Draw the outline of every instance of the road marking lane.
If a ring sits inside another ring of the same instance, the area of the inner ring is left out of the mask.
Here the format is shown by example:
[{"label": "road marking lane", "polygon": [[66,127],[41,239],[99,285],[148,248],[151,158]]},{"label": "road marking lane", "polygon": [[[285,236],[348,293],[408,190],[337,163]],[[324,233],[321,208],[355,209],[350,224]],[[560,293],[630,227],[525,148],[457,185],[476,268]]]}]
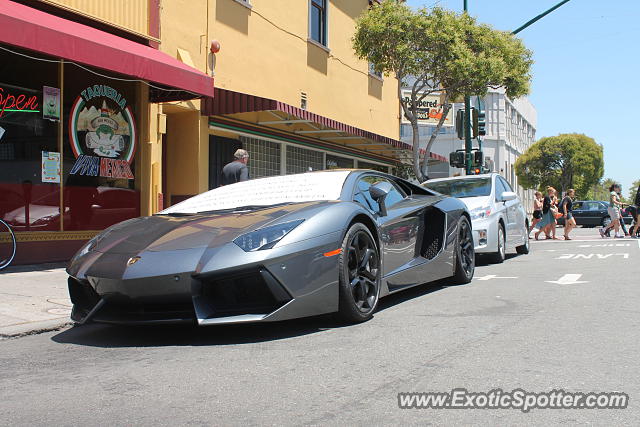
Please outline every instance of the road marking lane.
[{"label": "road marking lane", "polygon": [[583,274],[565,274],[557,280],[555,281],[546,281],[544,282],[565,285],[584,283],[588,283],[588,281],[581,281],[579,280],[582,275]]},{"label": "road marking lane", "polygon": [[616,253],[602,254],[598,253],[584,254],[576,254],[571,253],[567,254],[562,254],[554,259],[591,259],[595,257],[595,259],[606,259],[613,256],[620,256],[625,259],[629,259],[629,253]]},{"label": "road marking lane", "polygon": [[487,281],[487,280],[496,279],[516,279],[519,277],[499,277],[495,275],[485,275],[487,276],[478,277],[474,277],[474,280]]}]

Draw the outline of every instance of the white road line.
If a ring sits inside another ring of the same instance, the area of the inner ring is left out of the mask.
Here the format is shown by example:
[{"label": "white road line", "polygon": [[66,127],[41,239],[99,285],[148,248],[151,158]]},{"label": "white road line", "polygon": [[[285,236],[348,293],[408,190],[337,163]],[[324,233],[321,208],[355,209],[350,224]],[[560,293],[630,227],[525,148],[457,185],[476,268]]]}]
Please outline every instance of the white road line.
[{"label": "white road line", "polygon": [[485,275],[487,276],[478,277],[474,277],[474,280],[487,281],[487,280],[496,279],[516,279],[519,277],[499,277],[495,275]]},{"label": "white road line", "polygon": [[566,285],[582,283],[588,283],[588,281],[581,281],[579,280],[582,275],[583,274],[566,274],[562,276],[562,277],[555,281],[544,281],[548,283],[553,283],[557,284]]}]

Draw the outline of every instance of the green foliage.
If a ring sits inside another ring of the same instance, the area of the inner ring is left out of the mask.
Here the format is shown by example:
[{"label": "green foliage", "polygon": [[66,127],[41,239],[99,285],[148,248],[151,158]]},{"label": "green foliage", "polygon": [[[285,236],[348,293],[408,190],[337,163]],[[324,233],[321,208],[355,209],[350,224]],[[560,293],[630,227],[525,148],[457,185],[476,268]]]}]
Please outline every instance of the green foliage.
[{"label": "green foliage", "polygon": [[595,200],[608,201],[610,194],[610,188],[613,184],[617,184],[615,180],[608,178],[604,179],[595,184],[589,189],[584,198],[588,200]]},{"label": "green foliage", "polygon": [[521,185],[526,188],[537,189],[542,189],[550,185],[563,192],[571,188],[575,188],[578,199],[587,197],[589,190],[601,180],[604,171],[603,148],[591,138],[582,134],[562,134],[557,136],[542,138],[531,146],[515,163],[516,174]]},{"label": "green foliage", "polygon": [[[352,41],[355,52],[358,57],[371,63],[376,71],[396,76],[403,86],[408,84],[407,77],[417,78],[412,85],[412,95],[408,101],[400,100],[404,114],[413,125],[418,125],[416,112],[420,98],[434,92],[444,93],[443,116],[425,149],[428,153],[451,106],[450,102],[464,95],[485,95],[490,87],[504,87],[508,96],[514,98],[528,94],[531,77],[532,53],[511,33],[496,30],[487,25],[477,23],[474,18],[465,13],[457,13],[440,8],[413,10],[403,3],[396,0],[383,0],[380,4],[369,8],[358,20]],[[426,162],[419,168],[419,140],[416,126],[412,126],[414,133],[414,171],[421,180],[426,174]]]},{"label": "green foliage", "polygon": [[636,197],[637,192],[640,185],[640,180],[635,180],[632,184],[629,190],[629,196],[628,201],[630,204],[634,204]]}]

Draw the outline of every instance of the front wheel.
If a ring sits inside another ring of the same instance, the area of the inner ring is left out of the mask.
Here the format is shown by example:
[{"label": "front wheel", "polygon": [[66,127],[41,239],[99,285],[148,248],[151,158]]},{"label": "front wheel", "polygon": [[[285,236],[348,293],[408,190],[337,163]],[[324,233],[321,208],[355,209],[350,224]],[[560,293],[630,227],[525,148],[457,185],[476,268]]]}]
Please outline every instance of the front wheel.
[{"label": "front wheel", "polygon": [[349,229],[343,241],[342,250],[339,261],[339,317],[345,321],[352,323],[362,322],[371,318],[378,304],[380,289],[381,267],[379,251],[374,239],[368,228],[360,223],[355,223]]},{"label": "front wheel", "polygon": [[528,254],[530,251],[530,242],[528,230],[528,223],[525,223],[525,241],[523,245],[519,246],[516,247],[516,252],[519,254]]},{"label": "front wheel", "polygon": [[5,221],[0,220],[0,271],[10,265],[14,258],[16,253],[16,240],[15,235],[13,231],[9,225],[4,222]]},{"label": "front wheel", "polygon": [[503,225],[499,224],[497,240],[497,252],[491,254],[490,258],[493,263],[501,263],[505,261],[506,255],[506,250],[505,245],[506,247],[505,231]]},{"label": "front wheel", "polygon": [[465,284],[470,282],[473,278],[475,267],[475,258],[474,243],[470,224],[468,219],[464,216],[460,218],[458,225],[458,232],[455,259],[455,271],[452,280],[455,283]]}]

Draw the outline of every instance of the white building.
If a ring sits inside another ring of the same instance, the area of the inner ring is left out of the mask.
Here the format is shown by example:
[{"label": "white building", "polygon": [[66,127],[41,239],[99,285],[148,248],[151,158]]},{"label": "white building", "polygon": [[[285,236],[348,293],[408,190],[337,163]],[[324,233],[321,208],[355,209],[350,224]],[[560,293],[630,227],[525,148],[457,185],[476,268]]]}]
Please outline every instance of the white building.
[{"label": "white building", "polygon": [[[494,172],[500,173],[512,186],[519,196],[530,213],[532,209],[533,191],[526,191],[519,186],[515,170],[515,163],[517,158],[526,151],[535,140],[537,121],[537,113],[535,108],[525,97],[514,100],[509,99],[502,89],[492,90],[483,98],[484,108],[486,115],[486,136],[482,137],[482,150],[488,167]],[[464,141],[457,138],[454,124],[442,128],[431,151],[436,154],[449,158],[449,153],[464,148]],[[464,169],[450,167],[448,163],[438,162],[429,166],[429,178],[436,178],[446,177],[464,173]],[[435,127],[431,124],[420,125],[420,140],[422,148],[426,145]],[[401,128],[401,141],[411,144],[412,139],[412,133],[410,124],[402,123]],[[464,104],[457,103],[449,113],[453,123],[457,110],[464,108]],[[478,106],[478,100],[473,96],[472,105]],[[473,139],[473,147],[478,148],[478,141]]]}]

